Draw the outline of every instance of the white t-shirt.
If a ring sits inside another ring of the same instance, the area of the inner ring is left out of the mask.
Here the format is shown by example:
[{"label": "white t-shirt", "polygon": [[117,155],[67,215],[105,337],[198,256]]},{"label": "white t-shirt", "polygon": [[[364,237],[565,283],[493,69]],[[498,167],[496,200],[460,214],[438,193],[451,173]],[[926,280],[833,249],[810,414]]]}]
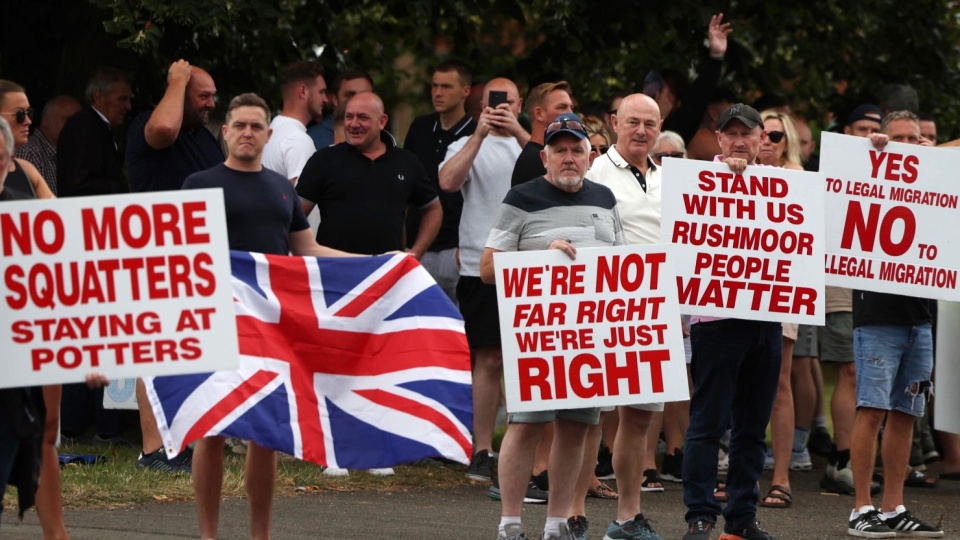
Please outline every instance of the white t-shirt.
[{"label": "white t-shirt", "polygon": [[305,164],[316,151],[313,141],[306,132],[306,126],[294,118],[277,115],[272,121],[270,126],[273,131],[272,136],[264,148],[262,158],[262,165],[267,168],[279,173],[288,179],[298,178]]},{"label": "white t-shirt", "polygon": [[[480,277],[480,259],[501,203],[511,187],[511,179],[515,163],[523,149],[514,137],[495,136],[491,134],[484,138],[477,155],[468,173],[466,181],[460,190],[463,196],[464,202],[459,228],[460,272],[462,276]],[[441,169],[448,160],[464,147],[470,137],[463,137],[449,145],[444,162],[440,164]]]},{"label": "white t-shirt", "polygon": [[631,245],[642,245],[660,242],[661,218],[661,169],[649,161],[644,179],[646,183],[646,192],[641,186],[637,178],[624,158],[617,152],[616,147],[611,147],[607,153],[596,158],[586,177],[596,183],[607,186],[615,195],[627,242]]}]

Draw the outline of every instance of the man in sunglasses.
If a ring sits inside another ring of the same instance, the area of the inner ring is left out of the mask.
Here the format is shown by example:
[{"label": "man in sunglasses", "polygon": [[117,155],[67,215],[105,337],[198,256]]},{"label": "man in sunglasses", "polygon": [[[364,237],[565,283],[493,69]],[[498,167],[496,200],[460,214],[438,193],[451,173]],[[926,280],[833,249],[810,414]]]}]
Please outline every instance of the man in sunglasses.
[{"label": "man in sunglasses", "polygon": [[[612,119],[618,142],[605,153],[596,158],[588,175],[594,181],[611,189],[616,198],[625,234],[627,245],[659,243],[661,212],[661,171],[649,155],[660,133],[662,122],[659,106],[653,99],[643,94],[632,94],[623,99]],[[613,448],[613,467],[617,477],[619,495],[616,519],[609,524],[605,537],[612,540],[660,539],[641,512],[641,492],[646,451],[647,434],[653,412],[663,411],[663,403],[618,406],[620,422]]]},{"label": "man in sunglasses", "polygon": [[[610,190],[585,178],[590,161],[590,144],[579,117],[571,112],[556,117],[545,129],[544,140],[546,145],[540,155],[547,174],[513,187],[506,195],[488,238],[480,263],[480,273],[484,284],[494,284],[496,279],[493,257],[496,252],[558,249],[575,260],[577,248],[600,247],[625,244],[615,198]],[[553,422],[555,433],[549,466],[550,489],[546,524],[541,538],[548,540],[572,540],[576,538],[566,517],[575,496],[584,497],[576,489],[588,426],[597,424],[600,412],[598,408],[543,411],[509,414],[510,425],[502,443],[499,460],[499,473],[502,513],[498,540],[520,540],[526,538],[521,525],[522,505],[536,446],[546,426]],[[585,537],[585,518],[579,515],[581,531]]]},{"label": "man in sunglasses", "polygon": [[562,114],[573,110],[573,102],[571,97],[572,89],[566,81],[543,83],[531,88],[524,106],[531,120],[531,136],[515,164],[511,181],[511,187],[544,175],[546,171],[540,154],[544,147],[543,133],[552,119]]},{"label": "man in sunglasses", "polygon": [[[771,536],[760,528],[756,518],[756,507],[759,495],[757,483],[763,472],[765,456],[765,430],[770,420],[780,374],[782,331],[780,323],[715,317],[693,316],[691,322],[693,392],[690,403],[690,418],[683,465],[684,501],[688,509],[685,518],[689,528],[682,540],[708,540],[721,509],[725,519],[724,534],[750,540],[772,540]],[[713,161],[726,163],[733,173],[741,174],[747,166],[756,166],[761,143],[766,136],[760,114],[752,107],[738,103],[726,109],[720,116],[716,136],[722,152]],[[720,439],[733,418],[729,469],[727,480],[728,503],[723,510],[713,494],[717,479]]]}]

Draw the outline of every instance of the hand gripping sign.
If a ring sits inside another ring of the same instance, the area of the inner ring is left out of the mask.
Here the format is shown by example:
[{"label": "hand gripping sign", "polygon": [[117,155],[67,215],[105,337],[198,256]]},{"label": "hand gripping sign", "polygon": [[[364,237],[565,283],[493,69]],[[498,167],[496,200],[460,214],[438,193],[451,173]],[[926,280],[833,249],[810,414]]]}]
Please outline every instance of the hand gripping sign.
[{"label": "hand gripping sign", "polygon": [[4,352],[0,388],[78,382],[93,369],[111,378],[205,372],[236,368],[238,359],[235,317],[232,302],[230,263],[221,190],[188,191],[0,203],[0,346]]},{"label": "hand gripping sign", "polygon": [[825,186],[827,215],[826,269],[828,285],[936,299],[960,301],[960,292],[957,288],[957,273],[960,268],[960,252],[957,248],[957,231],[960,226],[960,184],[956,179],[956,171],[960,169],[960,152],[891,142],[881,151],[876,150],[868,139],[829,133],[823,133],[820,169],[826,176]]},{"label": "hand gripping sign", "polygon": [[510,412],[565,409],[686,400],[688,393],[680,314],[676,302],[675,275],[670,265],[666,245],[578,249],[576,261],[557,250],[495,253],[495,261],[507,406]]},{"label": "hand gripping sign", "polygon": [[743,174],[733,174],[726,164],[666,158],[663,165],[663,184],[661,242],[675,244],[681,312],[697,315],[822,325],[824,321],[824,276],[822,270],[824,239],[822,175],[771,167],[748,166]]}]

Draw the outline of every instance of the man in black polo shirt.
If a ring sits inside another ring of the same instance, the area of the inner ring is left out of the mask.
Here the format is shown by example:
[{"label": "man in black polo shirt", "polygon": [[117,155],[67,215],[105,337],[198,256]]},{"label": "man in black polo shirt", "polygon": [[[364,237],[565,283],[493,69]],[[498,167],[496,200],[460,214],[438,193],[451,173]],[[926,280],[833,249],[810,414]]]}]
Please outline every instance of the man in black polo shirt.
[{"label": "man in black polo shirt", "polygon": [[[405,142],[404,148],[417,156],[424,167],[434,189],[438,192],[443,213],[443,217],[439,233],[420,262],[456,304],[456,286],[459,279],[459,270],[456,260],[456,252],[459,242],[459,225],[463,202],[462,194],[458,191],[450,193],[440,191],[438,172],[440,163],[444,160],[448,146],[457,139],[473,135],[477,123],[465,112],[464,104],[471,91],[471,75],[466,65],[460,62],[451,60],[439,64],[432,76],[431,93],[435,113],[417,117],[410,126]],[[408,247],[412,246],[419,230],[419,211],[408,211],[406,225],[406,239]]]},{"label": "man in black polo shirt", "polygon": [[436,191],[432,186],[424,168],[413,154],[394,146],[384,131],[387,121],[382,100],[374,93],[361,93],[351,98],[346,107],[345,118],[346,142],[318,150],[305,166],[298,181],[297,190],[305,214],[309,214],[315,206],[319,208],[321,220],[317,233],[318,243],[337,249],[356,253],[375,254],[404,249],[403,240],[404,215],[407,205],[415,206],[421,213],[421,225],[415,241],[408,251],[419,260],[436,237],[442,218],[442,210]]}]

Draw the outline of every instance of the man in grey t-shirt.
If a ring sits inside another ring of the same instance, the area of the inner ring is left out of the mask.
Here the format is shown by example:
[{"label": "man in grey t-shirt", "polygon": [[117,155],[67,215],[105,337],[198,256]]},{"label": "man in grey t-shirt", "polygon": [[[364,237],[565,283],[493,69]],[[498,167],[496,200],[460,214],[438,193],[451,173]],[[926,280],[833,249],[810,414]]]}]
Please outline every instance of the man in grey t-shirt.
[{"label": "man in grey t-shirt", "polygon": [[[575,259],[577,247],[596,247],[626,244],[616,207],[616,199],[609,189],[584,178],[589,165],[589,140],[576,114],[566,113],[557,117],[545,130],[545,148],[540,154],[548,173],[544,176],[519,185],[509,191],[500,208],[480,261],[480,276],[484,283],[495,283],[494,252],[558,249]],[[586,526],[583,516],[567,519],[574,498],[586,496],[576,490],[588,427],[598,423],[599,408],[509,414],[509,425],[501,447],[499,459],[499,481],[502,504],[502,513],[498,539],[505,540],[524,538],[520,521],[524,495],[533,461],[535,448],[546,425],[554,421],[555,433],[549,466],[550,490],[543,539],[574,539],[570,525]]]}]

